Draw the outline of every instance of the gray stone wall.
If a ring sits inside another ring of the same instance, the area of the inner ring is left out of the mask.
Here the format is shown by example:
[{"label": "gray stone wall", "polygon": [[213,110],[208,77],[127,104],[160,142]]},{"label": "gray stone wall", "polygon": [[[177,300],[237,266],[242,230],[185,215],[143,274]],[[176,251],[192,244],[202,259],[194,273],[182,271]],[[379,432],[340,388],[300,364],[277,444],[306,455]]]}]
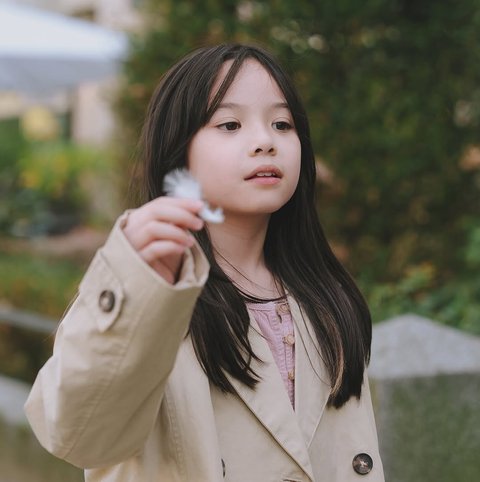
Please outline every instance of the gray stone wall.
[{"label": "gray stone wall", "polygon": [[480,478],[480,342],[479,338],[414,315],[406,315],[375,325],[373,331],[371,364],[369,369],[381,452],[387,482],[474,482]]},{"label": "gray stone wall", "polygon": [[387,380],[373,383],[372,387],[380,448],[387,482],[472,482],[479,480],[480,466],[480,374],[465,374],[461,375],[441,375],[433,377]]}]

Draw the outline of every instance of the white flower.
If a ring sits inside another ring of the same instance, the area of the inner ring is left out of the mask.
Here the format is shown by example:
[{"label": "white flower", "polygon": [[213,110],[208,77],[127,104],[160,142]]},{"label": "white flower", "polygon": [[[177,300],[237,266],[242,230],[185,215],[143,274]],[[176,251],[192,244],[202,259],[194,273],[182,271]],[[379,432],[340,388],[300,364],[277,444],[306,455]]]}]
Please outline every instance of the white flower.
[{"label": "white flower", "polygon": [[[164,191],[169,196],[181,198],[194,199],[202,200],[202,193],[200,185],[187,169],[176,169],[167,174],[164,179]],[[221,208],[212,209],[205,200],[205,205],[199,213],[199,216],[207,222],[214,223],[220,223],[224,221],[224,216]]]}]

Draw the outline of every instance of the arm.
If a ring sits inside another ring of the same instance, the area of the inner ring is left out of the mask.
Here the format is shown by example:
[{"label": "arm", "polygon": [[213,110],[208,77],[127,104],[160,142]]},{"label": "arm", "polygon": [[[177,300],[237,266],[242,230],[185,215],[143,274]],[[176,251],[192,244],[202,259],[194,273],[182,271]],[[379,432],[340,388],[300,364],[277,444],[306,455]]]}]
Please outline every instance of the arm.
[{"label": "arm", "polygon": [[28,418],[36,435],[47,450],[77,466],[87,468],[114,464],[140,451],[154,423],[161,401],[167,378],[173,367],[178,348],[187,331],[194,305],[208,274],[208,263],[197,245],[187,251],[176,284],[169,283],[151,265],[147,264],[126,237],[122,229],[126,215],[118,221],[104,247],[98,251],[80,285],[79,295],[58,328],[53,354],[39,373],[25,407]]}]

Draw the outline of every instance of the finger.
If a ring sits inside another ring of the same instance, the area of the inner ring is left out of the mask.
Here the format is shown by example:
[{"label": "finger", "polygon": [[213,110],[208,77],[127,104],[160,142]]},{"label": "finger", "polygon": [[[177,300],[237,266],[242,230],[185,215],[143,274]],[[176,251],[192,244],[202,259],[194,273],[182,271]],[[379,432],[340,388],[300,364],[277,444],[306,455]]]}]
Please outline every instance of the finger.
[{"label": "finger", "polygon": [[173,267],[169,267],[165,265],[162,261],[156,259],[150,266],[161,276],[168,282],[171,284],[174,284],[176,279],[176,274],[178,271],[179,266]]},{"label": "finger", "polygon": [[171,256],[175,256],[182,255],[186,251],[186,247],[172,241],[165,241],[157,241],[150,243],[143,249],[139,251],[140,256],[149,264],[151,265],[157,260]]},{"label": "finger", "polygon": [[175,204],[170,205],[166,205],[158,206],[154,206],[154,214],[156,219],[163,221],[173,223],[186,229],[191,229],[196,231],[202,229],[204,225],[204,221],[196,215],[196,213],[189,211],[182,206]]},{"label": "finger", "polygon": [[204,221],[195,214],[178,205],[164,202],[160,203],[146,205],[133,212],[130,216],[128,224],[134,229],[141,229],[141,227],[153,220],[158,221],[171,223],[181,227],[184,229],[198,230],[202,229],[204,225]]},{"label": "finger", "polygon": [[142,249],[150,243],[158,240],[173,241],[186,247],[192,247],[195,241],[193,236],[188,231],[170,223],[157,221],[150,221],[137,230],[133,234],[131,238],[132,244],[138,249]]},{"label": "finger", "polygon": [[154,199],[146,204],[151,204],[152,206],[161,205],[167,205],[176,206],[187,210],[195,214],[196,214],[203,208],[205,204],[203,200],[183,198],[178,198],[166,196],[161,196]]},{"label": "finger", "polygon": [[147,204],[151,204],[156,213],[158,209],[162,210],[164,206],[169,206],[178,207],[186,210],[199,217],[199,214],[205,206],[205,202],[202,200],[189,199],[181,198],[167,197],[163,196],[155,199]]}]

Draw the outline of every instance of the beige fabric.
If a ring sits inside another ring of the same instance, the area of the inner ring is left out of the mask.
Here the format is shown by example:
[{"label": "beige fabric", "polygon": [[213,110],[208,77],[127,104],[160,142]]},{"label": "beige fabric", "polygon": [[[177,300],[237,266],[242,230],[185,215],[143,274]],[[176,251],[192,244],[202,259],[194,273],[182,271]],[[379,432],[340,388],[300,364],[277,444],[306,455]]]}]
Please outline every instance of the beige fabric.
[{"label": "beige fabric", "polygon": [[[369,390],[367,381],[360,401],[354,399],[338,410],[325,407],[329,392],[328,380],[309,326],[293,299],[289,299],[297,335],[296,352],[295,413],[291,405],[269,348],[252,318],[250,333],[253,349],[265,363],[253,363],[262,380],[254,392],[231,378],[238,395],[224,394],[210,385],[197,360],[187,330],[195,302],[208,276],[208,263],[198,247],[194,247],[185,259],[180,281],[174,287],[168,284],[143,262],[124,237],[121,227],[125,220],[124,215],[118,221],[104,247],[98,251],[80,286],[78,296],[59,326],[53,354],[39,373],[25,407],[29,421],[43,446],[57,456],[85,469],[86,480],[90,482],[222,482],[270,482],[286,481],[353,482],[359,480],[383,482],[383,475]],[[372,457],[375,466],[368,475],[358,475],[352,468],[353,457],[364,452]],[[104,290],[111,290],[115,296],[114,308],[106,314],[97,301]]]}]

